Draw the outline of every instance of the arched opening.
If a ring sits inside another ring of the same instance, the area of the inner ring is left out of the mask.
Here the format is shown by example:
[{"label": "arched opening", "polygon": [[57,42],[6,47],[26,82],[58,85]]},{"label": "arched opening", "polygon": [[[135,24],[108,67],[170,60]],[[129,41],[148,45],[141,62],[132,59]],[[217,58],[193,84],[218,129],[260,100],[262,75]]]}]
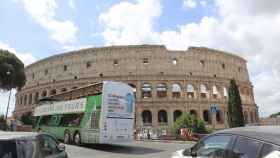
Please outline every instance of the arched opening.
[{"label": "arched opening", "polygon": [[214,85],[212,89],[213,91],[213,97],[214,99],[218,99],[219,98],[219,94],[218,89],[216,85]]},{"label": "arched opening", "polygon": [[145,84],[142,84],[142,98],[151,98],[152,96],[152,92],[151,94],[152,88],[151,84],[147,83],[143,83]]},{"label": "arched opening", "polygon": [[23,103],[23,99],[21,95],[20,98],[20,103],[18,104],[22,105]]},{"label": "arched opening", "polygon": [[224,98],[227,98],[228,96],[227,88],[225,87],[223,87],[223,94]]},{"label": "arched opening", "polygon": [[144,125],[151,125],[152,121],[152,113],[148,110],[144,110],[142,113],[142,120]]},{"label": "arched opening", "polygon": [[203,98],[207,98],[207,92],[208,94],[207,89],[207,88],[205,84],[201,84],[200,87],[200,97]]},{"label": "arched opening", "polygon": [[255,121],[254,116],[254,112],[252,110],[250,113],[251,123],[254,123]]},{"label": "arched opening", "polygon": [[157,97],[162,98],[167,97],[167,85],[165,83],[161,83],[157,85]]},{"label": "arched opening", "polygon": [[219,110],[217,110],[216,113],[216,122],[219,123],[223,123],[223,115],[221,111]]},{"label": "arched opening", "polygon": [[248,112],[246,111],[244,111],[244,118],[245,124],[249,123],[248,118]]},{"label": "arched opening", "polygon": [[42,99],[43,98],[47,96],[47,92],[48,91],[44,90],[41,95]]},{"label": "arched opening", "polygon": [[190,110],[190,115],[198,116],[197,115],[197,114],[196,110]]},{"label": "arched opening", "polygon": [[180,98],[181,96],[181,86],[178,84],[172,84],[172,97],[175,98]]},{"label": "arched opening", "polygon": [[35,103],[38,103],[39,97],[39,92],[36,92],[35,95]]},{"label": "arched opening", "polygon": [[173,116],[174,122],[182,115],[182,111],[180,110],[176,110],[173,112]]},{"label": "arched opening", "polygon": [[56,89],[52,89],[50,93],[50,95],[55,95],[56,93]]},{"label": "arched opening", "polygon": [[192,84],[188,84],[187,87],[187,97],[190,98],[194,98],[194,92],[195,92],[194,88]]},{"label": "arched opening", "polygon": [[30,106],[32,103],[32,94],[29,94],[28,103]]},{"label": "arched opening", "polygon": [[167,112],[164,110],[160,110],[158,113],[158,122],[163,123],[167,123]]},{"label": "arched opening", "polygon": [[27,95],[25,95],[24,98],[24,104],[26,107],[27,103]]},{"label": "arched opening", "polygon": [[211,124],[211,116],[209,110],[204,110],[203,113],[203,118],[206,123]]}]

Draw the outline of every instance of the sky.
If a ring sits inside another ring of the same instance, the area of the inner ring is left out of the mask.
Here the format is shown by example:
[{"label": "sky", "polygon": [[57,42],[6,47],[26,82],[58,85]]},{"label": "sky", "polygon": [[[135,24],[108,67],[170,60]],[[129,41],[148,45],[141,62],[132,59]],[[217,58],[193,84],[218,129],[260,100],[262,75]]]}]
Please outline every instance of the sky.
[{"label": "sky", "polygon": [[[72,50],[90,47],[98,47],[112,45],[143,44],[164,44],[168,49],[177,50],[185,50],[190,46],[203,46],[228,51],[243,57],[248,61],[248,67],[251,81],[254,86],[254,90],[256,103],[259,107],[260,116],[265,117],[273,113],[280,111],[280,53],[279,49],[280,33],[280,1],[275,0],[165,0],[54,0],[1,0],[0,5],[0,48],[9,50],[13,52],[27,65],[40,59],[56,54]],[[7,93],[0,92],[0,114],[5,112],[8,95]],[[13,111],[15,98],[13,96],[10,111]]]}]

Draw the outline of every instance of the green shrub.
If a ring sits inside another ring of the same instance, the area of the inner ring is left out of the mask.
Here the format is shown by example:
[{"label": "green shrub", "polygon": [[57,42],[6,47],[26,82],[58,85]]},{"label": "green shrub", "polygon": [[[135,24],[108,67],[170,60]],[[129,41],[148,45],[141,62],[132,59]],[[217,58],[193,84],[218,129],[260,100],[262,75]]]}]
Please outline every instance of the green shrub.
[{"label": "green shrub", "polygon": [[187,128],[191,130],[195,133],[198,133],[203,134],[208,133],[205,126],[204,122],[199,118],[195,115],[191,115],[187,113],[183,113],[179,118],[177,118],[172,129],[172,132],[173,136],[178,137],[180,134],[180,129],[183,128]]}]

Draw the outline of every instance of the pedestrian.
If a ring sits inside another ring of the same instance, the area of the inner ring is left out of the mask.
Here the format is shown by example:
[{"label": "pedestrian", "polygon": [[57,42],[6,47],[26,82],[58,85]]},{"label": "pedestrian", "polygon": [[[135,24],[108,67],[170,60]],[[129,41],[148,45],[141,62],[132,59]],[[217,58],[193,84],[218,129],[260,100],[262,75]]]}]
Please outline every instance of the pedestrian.
[{"label": "pedestrian", "polygon": [[149,129],[147,135],[148,139],[150,139],[150,132]]}]

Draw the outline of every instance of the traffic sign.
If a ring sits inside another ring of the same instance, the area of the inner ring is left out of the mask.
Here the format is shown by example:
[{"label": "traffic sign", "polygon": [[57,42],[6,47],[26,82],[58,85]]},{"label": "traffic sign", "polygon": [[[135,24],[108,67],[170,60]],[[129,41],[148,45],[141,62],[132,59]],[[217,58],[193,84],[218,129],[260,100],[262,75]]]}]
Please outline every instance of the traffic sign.
[{"label": "traffic sign", "polygon": [[210,112],[212,113],[216,113],[218,111],[218,107],[215,105],[211,105],[210,108]]}]

